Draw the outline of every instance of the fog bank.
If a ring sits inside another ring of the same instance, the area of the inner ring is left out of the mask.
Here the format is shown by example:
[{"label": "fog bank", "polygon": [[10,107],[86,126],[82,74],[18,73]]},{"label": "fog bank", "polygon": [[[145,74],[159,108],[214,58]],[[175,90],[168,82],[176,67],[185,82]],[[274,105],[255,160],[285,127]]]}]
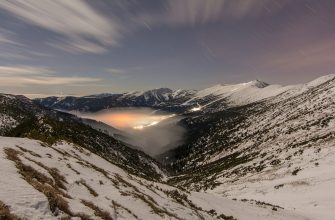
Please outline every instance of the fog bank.
[{"label": "fog bank", "polygon": [[70,112],[82,118],[87,118],[102,122],[124,132],[123,134],[124,138],[122,140],[135,147],[154,157],[174,148],[175,148],[183,142],[186,131],[182,126],[178,125],[178,122],[183,118],[167,112],[157,111],[150,108],[114,108],[112,109],[104,110],[96,113],[92,113]]}]

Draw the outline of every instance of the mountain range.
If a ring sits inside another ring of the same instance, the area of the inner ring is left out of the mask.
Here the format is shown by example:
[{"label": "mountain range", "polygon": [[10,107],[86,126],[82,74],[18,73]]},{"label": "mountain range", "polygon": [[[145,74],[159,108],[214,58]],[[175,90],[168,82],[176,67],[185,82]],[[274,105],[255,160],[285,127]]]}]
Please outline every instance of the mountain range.
[{"label": "mountain range", "polygon": [[[305,84],[287,86],[271,85],[257,80],[238,84],[221,84],[199,91],[162,88],[143,92],[132,92],[120,94],[103,94],[80,97],[50,97],[31,100],[25,97],[6,94],[0,94],[0,153],[1,174],[9,178],[1,178],[0,203],[1,211],[14,218],[43,219],[79,218],[84,219],[243,219],[247,220],[262,219],[312,219],[321,220],[332,219],[335,206],[335,194],[333,188],[335,180],[335,75],[327,75]],[[149,107],[178,114],[183,116],[179,122],[187,131],[184,143],[162,154],[158,162],[140,150],[131,148],[123,139],[102,132],[87,124],[83,119],[61,111],[97,112],[116,107]]]}]

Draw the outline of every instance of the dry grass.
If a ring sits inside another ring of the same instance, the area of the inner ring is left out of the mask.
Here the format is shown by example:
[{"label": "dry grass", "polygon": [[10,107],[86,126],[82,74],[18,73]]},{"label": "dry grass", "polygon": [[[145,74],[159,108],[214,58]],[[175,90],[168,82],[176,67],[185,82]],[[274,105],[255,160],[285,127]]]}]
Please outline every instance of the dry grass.
[{"label": "dry grass", "polygon": [[32,151],[21,147],[17,145],[15,146],[17,147],[23,152],[27,152],[33,156],[41,158],[41,155],[38,154]]},{"label": "dry grass", "polygon": [[99,196],[98,195],[98,193],[91,187],[84,181],[86,180],[81,179],[80,181],[76,181],[77,184],[81,184],[81,185],[85,186],[92,196],[93,195],[95,197]]},{"label": "dry grass", "polygon": [[135,219],[139,219],[137,215],[135,215],[132,211],[125,207],[113,200],[112,201],[112,206],[115,212],[118,213],[118,209],[122,209],[124,210],[134,217]]},{"label": "dry grass", "polygon": [[40,162],[39,162],[27,157],[24,157],[28,160],[34,163],[48,171],[48,172],[53,178],[57,187],[62,189],[67,190],[65,183],[68,183],[63,175],[60,174],[58,169],[56,168],[50,168],[46,166]]},{"label": "dry grass", "polygon": [[143,195],[144,194],[134,193],[133,193],[131,194],[134,198],[139,199],[145,203],[151,208],[152,212],[162,217],[163,219],[164,215],[166,215],[180,220],[180,218],[173,213],[168,212],[165,208],[161,209],[158,205],[151,197]]},{"label": "dry grass", "polygon": [[58,186],[53,185],[53,180],[33,168],[33,167],[23,164],[19,156],[20,152],[15,150],[11,148],[6,148],[5,151],[8,159],[13,161],[18,169],[20,174],[22,175],[25,180],[37,190],[43,193],[47,197],[49,204],[50,210],[56,215],[58,215],[58,209],[68,214],[72,214],[69,209],[68,202],[62,197],[66,195],[56,187]]},{"label": "dry grass", "polygon": [[27,180],[35,180],[43,184],[47,183],[47,184],[51,185],[53,184],[53,180],[41,173],[37,171],[33,168],[30,166],[23,164],[20,158],[19,159],[19,155],[22,155],[22,153],[11,148],[6,148],[5,151],[7,158],[8,159],[14,162],[15,162],[16,166],[19,170],[19,173]]},{"label": "dry grass", "polygon": [[50,146],[48,146],[60,154],[65,157],[66,156],[71,157],[71,156],[68,152],[62,151],[54,147]]},{"label": "dry grass", "polygon": [[56,168],[49,168],[48,171],[50,175],[54,178],[56,186],[59,188],[66,190],[67,190],[66,186],[63,184],[68,183],[63,175],[60,174],[58,169]]},{"label": "dry grass", "polygon": [[95,166],[97,165],[92,164],[89,162],[85,160],[78,158],[75,159],[79,160],[75,162],[85,167],[90,168],[100,173],[113,183],[114,186],[118,189],[120,189],[119,186],[120,181],[119,181],[116,179],[111,178],[108,171],[107,171],[102,168]]},{"label": "dry grass", "polygon": [[80,175],[80,172],[75,169],[74,169],[68,162],[67,167],[77,174],[78,175]]},{"label": "dry grass", "polygon": [[43,193],[44,193],[48,200],[49,204],[50,210],[57,215],[58,215],[58,210],[60,210],[67,214],[72,215],[72,212],[70,211],[68,203],[61,195],[57,190],[49,186],[45,185],[38,185],[38,183],[35,187],[35,188]]},{"label": "dry grass", "polygon": [[157,202],[150,196],[142,193],[137,187],[130,183],[124,180],[119,174],[114,174],[115,178],[118,183],[118,184],[122,184],[122,186],[131,188],[135,192],[130,192],[120,191],[121,195],[124,196],[131,196],[136,199],[138,199],[142,201],[148,205],[151,208],[152,212],[162,217],[164,217],[164,215],[171,217],[175,219],[180,219],[178,220],[182,219],[175,214],[170,212],[164,208],[161,208]]},{"label": "dry grass", "polygon": [[89,169],[90,166],[83,162],[84,161],[78,160],[75,162],[85,167],[88,167]]},{"label": "dry grass", "polygon": [[140,192],[128,192],[120,191],[121,195],[124,196],[131,196],[136,199],[138,199],[147,204],[150,208],[152,212],[158,215],[163,218],[165,217],[165,215],[170,217],[174,219],[183,220],[175,214],[170,212],[163,207],[162,209],[155,200],[151,197]]},{"label": "dry grass", "polygon": [[8,206],[1,201],[0,202],[0,219],[3,220],[21,220],[21,218],[19,218],[19,217],[15,215],[10,212],[9,206]]},{"label": "dry grass", "polygon": [[[70,209],[68,203],[65,198],[72,198],[68,195],[59,189],[64,188],[61,182],[66,182],[65,178],[59,174],[59,171],[55,168],[49,168],[45,166],[39,162],[33,161],[34,162],[48,171],[53,178],[58,178],[54,181],[50,178],[39,172],[32,167],[27,165],[23,164],[19,156],[23,154],[18,151],[11,148],[6,148],[5,151],[7,158],[8,159],[14,162],[20,173],[27,182],[37,190],[44,194],[47,198],[49,203],[49,207],[55,216],[59,215],[59,211],[61,211],[69,216],[62,219],[71,219],[71,217],[78,217],[84,220],[92,220],[88,215],[81,213],[73,213]],[[6,220],[6,219],[11,220],[11,218],[5,218],[0,218]],[[14,220],[15,220],[20,218],[12,218]]]},{"label": "dry grass", "polygon": [[107,211],[104,211],[92,203],[92,202],[84,200],[81,200],[82,204],[83,204],[88,207],[92,209],[93,210],[95,215],[98,217],[99,217],[104,220],[113,220],[113,219]]}]

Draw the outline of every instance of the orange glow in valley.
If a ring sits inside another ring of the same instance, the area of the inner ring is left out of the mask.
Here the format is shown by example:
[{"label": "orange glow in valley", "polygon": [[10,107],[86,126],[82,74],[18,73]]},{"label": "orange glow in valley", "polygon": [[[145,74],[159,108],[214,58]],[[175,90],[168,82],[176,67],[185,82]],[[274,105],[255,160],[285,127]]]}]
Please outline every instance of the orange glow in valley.
[{"label": "orange glow in valley", "polygon": [[100,116],[97,117],[97,120],[101,121],[114,127],[122,129],[123,128],[128,128],[137,126],[140,124],[144,123],[154,116],[151,116],[151,117],[146,114],[136,113],[111,113],[107,114],[104,114]]},{"label": "orange glow in valley", "polygon": [[81,115],[84,117],[93,119],[107,124],[113,127],[120,129],[127,129],[142,130],[148,127],[154,126],[158,124],[164,120],[175,116],[175,114],[153,114],[153,110],[141,110],[137,111],[133,110],[117,110],[111,111],[101,112],[97,114],[91,115],[90,114],[86,115]]}]

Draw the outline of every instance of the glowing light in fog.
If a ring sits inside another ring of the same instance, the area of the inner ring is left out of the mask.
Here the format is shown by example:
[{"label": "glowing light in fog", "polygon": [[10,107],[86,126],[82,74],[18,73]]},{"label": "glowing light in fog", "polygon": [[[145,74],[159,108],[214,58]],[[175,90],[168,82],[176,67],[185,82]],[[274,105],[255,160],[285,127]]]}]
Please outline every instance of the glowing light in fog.
[{"label": "glowing light in fog", "polygon": [[192,112],[199,111],[203,108],[198,104],[197,103],[198,106],[193,108],[190,110]]},{"label": "glowing light in fog", "polygon": [[142,125],[138,125],[140,126],[134,126],[133,129],[137,130],[141,130],[145,127]]},{"label": "glowing light in fog", "polygon": [[149,111],[144,109],[144,110],[121,109],[117,109],[113,111],[103,111],[99,113],[91,114],[80,114],[81,117],[88,118],[103,122],[109,125],[121,130],[126,129],[142,130],[148,127],[156,126],[157,125],[164,120],[176,116],[176,114],[157,113],[151,110]]},{"label": "glowing light in fog", "polygon": [[190,110],[193,112],[202,110],[201,109],[201,107],[195,107]]},{"label": "glowing light in fog", "polygon": [[157,125],[158,124],[162,121],[175,116],[175,114],[171,114],[173,115],[161,116],[153,116],[155,120],[150,122],[150,118],[149,117],[147,122],[142,122],[141,124],[134,126],[133,125],[133,129],[138,130],[143,130],[145,128]]}]

